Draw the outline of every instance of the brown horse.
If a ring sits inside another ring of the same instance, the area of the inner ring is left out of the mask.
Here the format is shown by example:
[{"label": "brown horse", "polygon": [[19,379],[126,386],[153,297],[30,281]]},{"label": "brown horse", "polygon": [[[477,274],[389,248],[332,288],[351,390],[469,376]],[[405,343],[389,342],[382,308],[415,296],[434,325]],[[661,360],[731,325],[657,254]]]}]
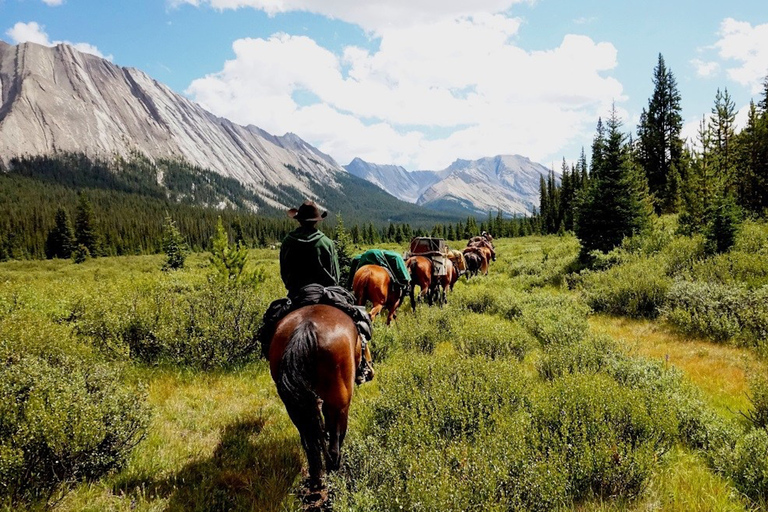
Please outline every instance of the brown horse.
[{"label": "brown horse", "polygon": [[492,243],[485,239],[480,236],[480,240],[471,239],[468,243],[467,247],[484,247],[488,249],[488,253],[490,253],[490,257],[489,261],[496,261],[496,256],[495,249]]},{"label": "brown horse", "polygon": [[466,262],[467,269],[466,274],[468,280],[471,276],[476,276],[481,269],[483,265],[484,260],[482,255],[477,252],[473,250],[469,250],[465,249],[465,253],[464,254]]},{"label": "brown horse", "polygon": [[409,288],[410,300],[414,313],[416,309],[415,290],[416,285],[420,287],[419,299],[423,299],[426,295],[429,305],[432,305],[434,289],[432,285],[432,260],[423,256],[413,256],[406,260],[406,266],[411,276],[411,284]]},{"label": "brown horse", "polygon": [[373,306],[370,312],[372,322],[385,306],[389,312],[386,322],[388,326],[396,316],[396,311],[404,296],[404,291],[392,286],[390,274],[386,269],[380,266],[371,264],[360,267],[355,273],[352,286],[357,305],[365,305],[368,300]]},{"label": "brown horse", "polygon": [[[479,258],[480,267],[479,270],[486,276],[488,272],[488,262],[490,257],[490,253],[488,247],[469,246],[464,249],[463,252],[467,260],[468,268],[470,265],[469,259],[471,254],[476,254]],[[475,272],[472,274],[476,274],[476,270]],[[473,263],[474,266],[474,260]]]},{"label": "brown horse", "polygon": [[353,394],[356,372],[362,356],[370,359],[370,353],[361,354],[361,338],[353,321],[346,313],[332,306],[319,304],[304,307],[291,312],[278,323],[269,348],[270,370],[278,392],[286,407],[289,416],[299,432],[302,444],[308,460],[310,488],[317,489],[322,487],[323,465],[329,471],[339,469],[341,448],[346,433],[350,402]]}]

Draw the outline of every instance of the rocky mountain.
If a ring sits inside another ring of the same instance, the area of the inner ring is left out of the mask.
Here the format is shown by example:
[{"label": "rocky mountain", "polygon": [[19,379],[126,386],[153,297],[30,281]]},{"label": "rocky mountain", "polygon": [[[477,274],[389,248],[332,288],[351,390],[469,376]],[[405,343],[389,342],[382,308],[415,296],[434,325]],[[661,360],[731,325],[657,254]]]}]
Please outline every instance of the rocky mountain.
[{"label": "rocky mountain", "polygon": [[434,171],[416,171],[410,172],[401,166],[389,165],[381,165],[369,163],[359,158],[355,158],[348,165],[343,166],[350,174],[366,180],[378,186],[399,199],[412,203],[416,203],[423,192],[432,185],[445,177],[445,173]]},{"label": "rocky mountain", "polygon": [[539,176],[546,176],[549,169],[520,155],[500,155],[472,161],[459,159],[442,171],[420,171],[408,172],[402,167],[372,164],[356,159],[344,167],[351,173],[374,183],[398,198],[435,210],[457,214],[476,214],[483,215],[500,210],[507,215],[530,215],[539,202]]},{"label": "rocky mountain", "polygon": [[255,126],[241,126],[214,115],[137,69],[119,67],[104,59],[80,52],[65,44],[49,47],[28,43],[12,46],[0,40],[0,164],[6,167],[11,158],[22,155],[44,155],[59,152],[80,152],[103,158],[140,154],[151,159],[177,159],[237,180],[255,191],[265,203],[276,208],[292,207],[297,197],[315,197],[322,202],[320,192],[341,191],[350,176],[334,160],[293,134],[274,136]]}]

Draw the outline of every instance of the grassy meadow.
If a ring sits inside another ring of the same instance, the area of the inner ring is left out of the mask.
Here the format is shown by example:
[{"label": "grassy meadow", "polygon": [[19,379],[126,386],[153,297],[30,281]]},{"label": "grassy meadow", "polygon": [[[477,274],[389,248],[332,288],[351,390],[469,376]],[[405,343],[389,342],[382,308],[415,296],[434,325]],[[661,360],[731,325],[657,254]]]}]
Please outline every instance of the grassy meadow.
[{"label": "grassy meadow", "polygon": [[[578,262],[579,242],[570,235],[501,239],[488,276],[459,280],[445,307],[403,307],[391,328],[377,319],[372,345],[377,379],[356,389],[341,470],[328,478],[330,509],[340,511],[450,510],[747,511],[768,508],[768,225],[745,222],[731,253],[707,256],[703,240],[675,235],[674,219],[664,219],[647,235],[630,239],[586,270]],[[191,255],[184,270],[162,272],[163,256],[100,258],[76,265],[69,261],[12,261],[0,264],[0,468],[0,510],[112,511],[209,510],[298,511],[305,463],[298,436],[277,394],[254,337],[267,304],[283,294],[275,249],[251,250],[248,266],[266,272],[263,283],[223,282],[212,274],[205,254]]]}]

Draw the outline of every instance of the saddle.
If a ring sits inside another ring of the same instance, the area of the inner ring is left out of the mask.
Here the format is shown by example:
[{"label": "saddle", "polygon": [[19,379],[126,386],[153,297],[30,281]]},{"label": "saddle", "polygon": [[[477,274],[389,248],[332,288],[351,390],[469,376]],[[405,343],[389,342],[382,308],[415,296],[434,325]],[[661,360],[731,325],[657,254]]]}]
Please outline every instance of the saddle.
[{"label": "saddle", "polygon": [[364,353],[367,342],[372,338],[372,324],[370,316],[364,306],[354,306],[354,296],[348,291],[342,287],[338,286],[325,287],[318,284],[310,284],[302,288],[296,293],[272,302],[264,315],[262,325],[258,332],[257,336],[261,344],[262,355],[267,358],[272,337],[279,321],[291,312],[302,307],[319,304],[331,305],[346,313],[354,321],[358,331],[362,338]]}]

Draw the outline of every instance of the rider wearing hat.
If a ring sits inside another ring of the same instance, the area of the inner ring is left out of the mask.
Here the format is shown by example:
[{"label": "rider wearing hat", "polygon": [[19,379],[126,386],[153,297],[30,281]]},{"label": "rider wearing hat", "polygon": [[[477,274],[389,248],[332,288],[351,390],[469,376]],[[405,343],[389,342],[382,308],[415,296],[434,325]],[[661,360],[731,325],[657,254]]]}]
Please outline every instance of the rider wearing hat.
[{"label": "rider wearing hat", "polygon": [[339,286],[340,273],[338,259],[334,243],[315,226],[327,216],[327,212],[321,212],[314,202],[307,200],[300,207],[288,210],[288,216],[299,222],[299,227],[287,235],[281,245],[279,262],[281,277],[288,292],[288,297],[274,301],[264,314],[263,323],[258,336],[262,344],[262,353],[268,358],[269,344],[278,321],[293,310],[306,305],[321,303],[333,305],[348,314],[355,323],[361,336],[361,343],[364,356],[357,371],[356,382],[359,384],[373,378],[373,371],[368,360],[370,354],[366,347],[371,335],[372,326],[370,317],[363,306],[354,306],[354,298],[349,291]]},{"label": "rider wearing hat", "polygon": [[340,273],[338,259],[334,243],[316,227],[318,223],[327,216],[327,212],[321,212],[313,201],[307,200],[298,209],[293,208],[288,211],[288,216],[298,221],[300,226],[286,236],[282,243],[280,253],[280,268],[281,276],[289,296],[296,295],[300,289],[309,284],[318,284],[326,287],[338,285]]}]

